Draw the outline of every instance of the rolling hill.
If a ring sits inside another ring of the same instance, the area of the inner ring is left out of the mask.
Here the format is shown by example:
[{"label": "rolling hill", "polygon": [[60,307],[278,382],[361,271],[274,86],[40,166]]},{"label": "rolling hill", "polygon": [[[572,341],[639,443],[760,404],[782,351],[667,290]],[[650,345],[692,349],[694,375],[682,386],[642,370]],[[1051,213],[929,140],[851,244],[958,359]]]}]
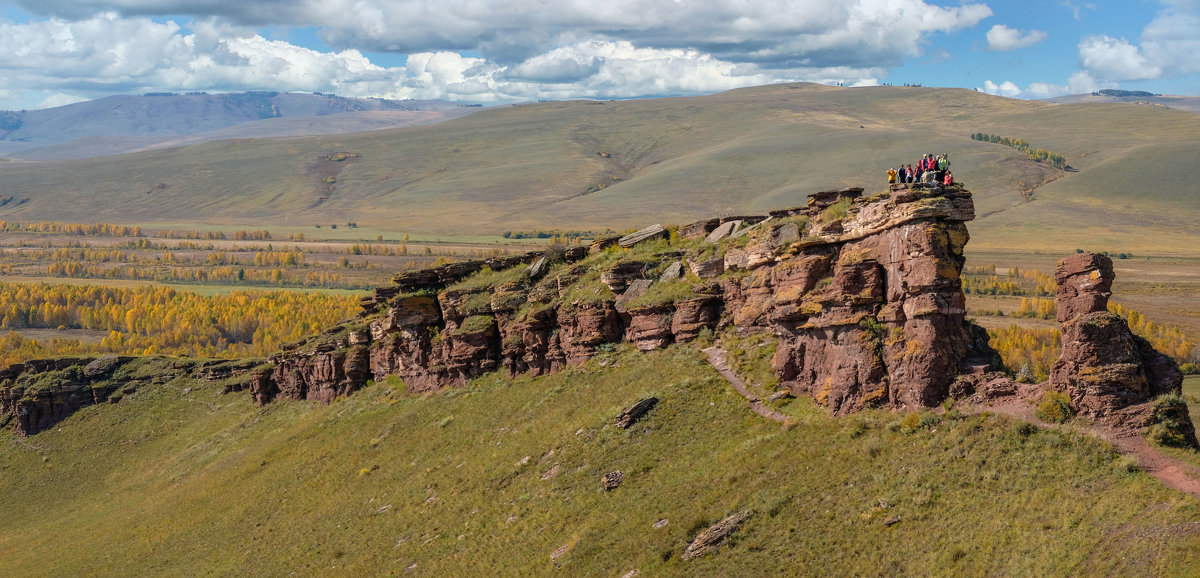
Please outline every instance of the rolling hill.
[{"label": "rolling hill", "polygon": [[476,109],[442,101],[391,100],[372,98],[351,98],[315,93],[246,92],[218,94],[196,93],[181,94],[169,93],[134,96],[113,96],[54,108],[26,111],[0,111],[0,156],[31,160],[55,160],[92,157],[225,139],[333,134],[392,128],[435,122],[469,113]]},{"label": "rolling hill", "polygon": [[[1191,175],[1200,117],[1187,112],[1114,103],[1066,104],[1013,100],[965,90],[909,87],[842,88],[794,84],[741,89],[708,96],[624,101],[553,102],[493,108],[440,124],[348,135],[224,141],[113,157],[55,162],[0,162],[0,218],[9,220],[112,221],[140,223],[190,223],[265,228],[353,221],[385,230],[451,235],[535,228],[596,229],[643,226],[649,220],[680,223],[711,214],[752,212],[803,203],[808,193],[846,186],[885,187],[885,168],[918,160],[923,152],[949,152],[954,173],[975,193],[979,219],[972,224],[972,247],[1064,253],[1079,247],[1146,254],[1195,255],[1200,242],[1200,185]],[[1061,171],[1034,162],[1015,149],[970,139],[975,132],[1017,137],[1066,157],[1071,170]],[[341,151],[359,155],[334,166],[323,160]]]}]

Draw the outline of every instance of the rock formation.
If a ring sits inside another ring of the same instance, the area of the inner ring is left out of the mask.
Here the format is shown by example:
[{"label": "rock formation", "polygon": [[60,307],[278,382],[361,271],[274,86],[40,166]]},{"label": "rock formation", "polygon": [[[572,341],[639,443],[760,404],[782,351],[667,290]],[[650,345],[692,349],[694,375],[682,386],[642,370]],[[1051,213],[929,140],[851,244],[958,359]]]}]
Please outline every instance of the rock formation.
[{"label": "rock formation", "polygon": [[147,384],[160,384],[184,375],[213,382],[226,381],[226,392],[244,389],[246,381],[262,379],[261,360],[197,361],[156,357],[144,358],[105,356],[97,358],[64,358],[37,360],[14,364],[0,370],[0,422],[11,419],[15,433],[22,436],[35,434],[50,427],[84,407],[104,403],[116,403]]},{"label": "rock formation", "polygon": [[1107,309],[1111,285],[1114,277],[1111,260],[1106,256],[1082,252],[1065,258],[1056,265],[1055,279],[1059,287],[1057,297],[1057,318],[1061,325],[1062,354],[1052,368],[1049,382],[1052,389],[1067,392],[1075,413],[1097,417],[1109,416],[1122,409],[1168,393],[1180,393],[1182,375],[1173,361],[1157,351],[1145,340],[1133,334],[1124,319]]},{"label": "rock formation", "polygon": [[273,357],[274,376],[255,385],[254,396],[262,404],[274,398],[327,400],[360,387],[368,380],[398,376],[412,393],[455,385],[501,367],[510,374],[542,374],[587,361],[600,346],[625,340],[646,351],[694,339],[702,333],[733,325],[743,331],[773,331],[780,340],[774,363],[782,382],[795,393],[807,393],[838,415],[870,406],[928,406],[940,403],[971,352],[959,275],[968,234],[964,223],[975,216],[970,193],[959,187],[900,186],[866,199],[859,188],[813,194],[806,206],[753,216],[705,220],[680,228],[682,240],[672,246],[661,226],[566,252],[554,263],[541,263],[535,277],[525,265],[540,258],[535,254],[499,261],[455,265],[398,276],[394,287],[380,289],[365,301],[362,317],[320,336],[288,347]]},{"label": "rock formation", "polygon": [[[630,235],[597,240],[589,246],[460,263],[403,274],[362,300],[362,314],[317,336],[284,346],[267,364],[251,361],[208,363],[158,359],[157,382],[182,374],[230,383],[228,390],[247,389],[259,405],[278,398],[327,402],[376,381],[399,378],[411,394],[460,385],[487,372],[540,375],[585,362],[602,349],[625,340],[644,352],[718,331],[771,332],[778,338],[773,364],[780,381],[791,393],[809,395],[836,415],[871,407],[911,408],[936,406],[948,397],[1029,398],[1047,387],[1067,392],[1074,412],[1144,428],[1154,420],[1147,399],[1179,390],[1181,377],[1173,362],[1130,333],[1125,321],[1106,310],[1113,274],[1109,258],[1079,253],[1061,261],[1056,271],[1063,351],[1047,385],[1025,387],[998,373],[998,356],[988,345],[986,332],[966,321],[960,275],[968,235],[965,222],[975,218],[971,194],[960,186],[898,185],[868,198],[857,187],[814,194],[806,206],[774,211],[767,215],[707,219],[670,231],[657,225]],[[85,405],[114,400],[145,382],[128,358],[38,360],[0,370],[0,420],[12,420],[21,435],[36,433]]]}]

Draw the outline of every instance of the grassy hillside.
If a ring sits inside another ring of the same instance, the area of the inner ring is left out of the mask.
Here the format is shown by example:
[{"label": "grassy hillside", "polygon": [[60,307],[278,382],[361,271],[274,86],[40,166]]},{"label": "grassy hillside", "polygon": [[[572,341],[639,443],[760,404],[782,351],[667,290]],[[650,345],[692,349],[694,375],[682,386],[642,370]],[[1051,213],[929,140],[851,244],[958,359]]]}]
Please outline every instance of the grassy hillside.
[{"label": "grassy hillside", "polygon": [[335,95],[300,93],[247,92],[210,94],[205,93],[134,95],[120,95],[45,109],[0,112],[0,155],[32,160],[82,158],[131,152],[148,146],[173,142],[203,142],[217,138],[284,136],[298,129],[305,135],[344,133],[348,129],[369,130],[383,124],[391,129],[461,115],[470,110],[449,102],[340,97]]},{"label": "grassy hillside", "polygon": [[[433,126],[329,137],[222,142],[94,160],[38,163],[0,162],[0,196],[14,199],[0,209],[0,218],[232,224],[261,228],[300,223],[357,222],[366,226],[444,235],[539,228],[598,229],[643,226],[649,219],[680,223],[715,214],[750,212],[803,203],[808,193],[843,186],[883,187],[886,167],[917,161],[923,152],[950,153],[954,172],[975,194],[980,219],[972,224],[973,247],[1065,252],[1079,246],[1143,253],[1195,254],[1200,242],[1200,184],[1189,176],[1200,116],[1186,112],[1116,103],[1066,104],[1010,100],[965,90],[899,87],[839,88],[800,84],[740,89],[710,96],[610,102],[551,102],[491,109]],[[1065,156],[1076,172],[1057,171],[1031,161],[1013,149],[968,138],[975,131],[1017,137]],[[330,184],[319,159],[340,150],[362,155],[341,167]]]},{"label": "grassy hillside", "polygon": [[[1001,418],[948,414],[905,423],[885,412],[832,420],[803,399],[783,407],[795,420],[788,429],[755,416],[691,347],[643,355],[623,349],[604,354],[584,367],[544,378],[508,380],[489,375],[458,391],[404,398],[389,384],[378,384],[326,407],[286,402],[256,409],[245,394],[218,395],[221,386],[179,381],[147,387],[113,405],[88,408],[51,430],[23,440],[0,436],[0,469],[6,482],[0,496],[0,552],[6,574],[26,576],[96,574],[290,574],[539,575],[560,569],[572,575],[677,574],[700,575],[965,575],[1161,574],[1194,575],[1198,567],[1200,508],[1194,499],[1164,488],[1100,443],[1074,433],[1042,431]],[[715,555],[685,562],[679,556],[695,534],[717,520],[744,510],[753,514]],[[648,416],[627,431],[610,425],[616,412],[649,394],[662,400]],[[622,486],[605,493],[599,477],[615,469],[625,472]]]}]

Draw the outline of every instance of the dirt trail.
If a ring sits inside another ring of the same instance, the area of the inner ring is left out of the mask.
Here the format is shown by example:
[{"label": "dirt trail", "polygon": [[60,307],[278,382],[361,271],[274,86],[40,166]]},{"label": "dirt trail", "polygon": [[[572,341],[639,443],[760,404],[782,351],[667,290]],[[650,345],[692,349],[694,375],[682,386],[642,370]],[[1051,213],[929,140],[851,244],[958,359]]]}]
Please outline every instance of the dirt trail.
[{"label": "dirt trail", "polygon": [[[1183,492],[1200,499],[1200,468],[1164,454],[1148,444],[1144,436],[1118,432],[1104,426],[1094,425],[1089,427],[1083,427],[1082,431],[1112,444],[1120,454],[1135,457],[1140,468],[1161,481],[1166,486]],[[728,365],[725,351],[716,345],[702,350],[710,363],[733,387],[737,392],[747,399],[750,409],[759,415],[781,423],[787,420],[788,416],[765,406],[759,397],[750,392],[745,383]],[[1045,422],[1036,417],[1034,408],[1022,400],[1015,398],[986,406],[969,406],[976,413],[989,412],[1023,420],[1044,428],[1061,428],[1061,425]]]},{"label": "dirt trail", "polygon": [[737,392],[747,399],[751,410],[755,413],[763,417],[782,423],[789,419],[786,415],[765,406],[759,397],[750,392],[745,383],[729,366],[726,359],[726,352],[719,347],[714,346],[702,350],[710,363],[733,387]]},{"label": "dirt trail", "polygon": [[[1178,459],[1169,456],[1149,445],[1143,436],[1115,430],[1101,425],[1094,425],[1080,428],[1085,433],[1111,443],[1121,455],[1135,457],[1140,468],[1161,481],[1166,486],[1200,498],[1200,468]],[[1005,415],[1023,420],[1044,428],[1061,428],[1059,424],[1044,422],[1036,417],[1034,407],[1016,398],[1011,401],[1007,401],[987,406],[974,406],[975,411],[981,412],[985,411]]]}]

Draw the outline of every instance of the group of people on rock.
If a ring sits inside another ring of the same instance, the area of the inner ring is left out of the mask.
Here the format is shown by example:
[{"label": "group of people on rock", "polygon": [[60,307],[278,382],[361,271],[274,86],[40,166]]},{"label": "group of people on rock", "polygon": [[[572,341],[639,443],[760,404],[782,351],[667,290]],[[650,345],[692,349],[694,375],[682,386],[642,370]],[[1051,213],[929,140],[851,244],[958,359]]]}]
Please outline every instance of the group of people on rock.
[{"label": "group of people on rock", "polygon": [[913,164],[902,165],[898,168],[889,168],[886,172],[889,184],[904,183],[928,183],[936,185],[950,186],[954,183],[953,176],[949,169],[950,163],[947,154],[935,155],[930,153],[924,155],[916,164],[915,169]]}]

